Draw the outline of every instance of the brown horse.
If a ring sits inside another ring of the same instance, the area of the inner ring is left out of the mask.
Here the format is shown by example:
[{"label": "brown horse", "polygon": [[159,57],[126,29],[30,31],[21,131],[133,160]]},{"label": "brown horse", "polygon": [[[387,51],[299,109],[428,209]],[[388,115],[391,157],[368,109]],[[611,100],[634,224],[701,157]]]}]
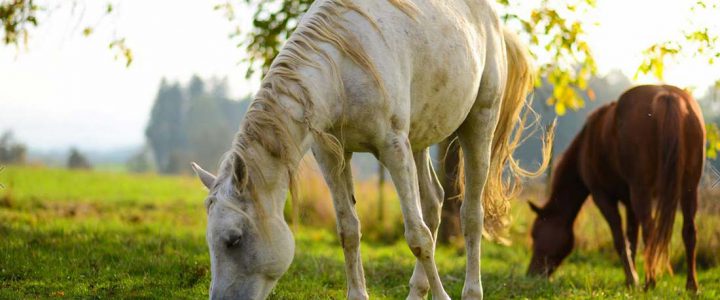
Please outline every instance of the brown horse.
[{"label": "brown horse", "polygon": [[[532,228],[533,254],[528,273],[549,276],[572,250],[574,238],[573,223],[585,199],[590,195],[610,226],[616,250],[622,261],[628,285],[636,285],[638,281],[634,260],[637,247],[638,227],[641,226],[644,245],[645,269],[645,289],[654,286],[656,274],[668,265],[668,247],[678,204],[683,212],[683,226],[682,233],[687,257],[687,290],[697,290],[695,255],[696,231],[694,220],[698,202],[698,187],[705,157],[704,147],[705,141],[704,121],[698,104],[688,93],[674,86],[655,86],[647,85],[633,88],[625,92],[618,101],[603,106],[590,115],[584,127],[574,140],[557,165],[552,180],[551,193],[546,205],[541,208],[529,203],[538,216]],[[618,202],[626,207],[626,236],[623,231]]]}]

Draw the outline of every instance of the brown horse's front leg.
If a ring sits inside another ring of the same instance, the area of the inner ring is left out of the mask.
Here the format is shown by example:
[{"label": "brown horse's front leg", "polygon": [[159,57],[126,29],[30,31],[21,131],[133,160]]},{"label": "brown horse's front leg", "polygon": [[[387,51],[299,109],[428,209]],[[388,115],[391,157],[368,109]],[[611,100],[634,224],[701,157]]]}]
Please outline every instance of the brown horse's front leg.
[{"label": "brown horse's front leg", "polygon": [[599,193],[592,193],[593,199],[608,223],[612,234],[615,248],[623,264],[626,277],[626,284],[629,286],[634,286],[638,284],[639,279],[630,255],[631,253],[626,239],[622,229],[622,223],[617,202],[606,196]]},{"label": "brown horse's front leg", "polygon": [[695,251],[696,243],[696,228],[694,220],[697,209],[697,189],[692,189],[692,190],[685,192],[681,201],[681,205],[683,216],[683,225],[682,234],[685,247],[687,263],[687,276],[686,289],[690,291],[697,291],[698,287],[696,272],[696,255]]}]

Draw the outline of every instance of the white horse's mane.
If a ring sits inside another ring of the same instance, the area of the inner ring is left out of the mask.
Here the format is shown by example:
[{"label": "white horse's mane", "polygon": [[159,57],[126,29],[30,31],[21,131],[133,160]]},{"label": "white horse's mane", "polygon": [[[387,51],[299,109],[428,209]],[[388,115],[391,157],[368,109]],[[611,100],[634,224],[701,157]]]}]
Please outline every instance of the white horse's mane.
[{"label": "white horse's mane", "polygon": [[[304,112],[302,119],[294,121],[303,123],[309,129],[316,141],[331,150],[342,168],[344,151],[342,143],[334,136],[314,126],[314,104],[307,85],[298,71],[303,68],[315,68],[321,70],[323,66],[329,66],[340,100],[345,98],[343,85],[337,62],[321,47],[321,43],[330,44],[364,70],[375,82],[381,94],[386,95],[385,87],[376,68],[356,36],[348,27],[344,14],[348,12],[354,12],[364,17],[377,31],[381,32],[376,22],[365,11],[350,0],[326,0],[316,4],[314,11],[308,13],[290,37],[272,64],[246,115],[240,130],[235,137],[231,151],[232,155],[227,156],[231,163],[224,165],[223,169],[233,168],[238,158],[243,158],[247,173],[262,174],[247,148],[253,143],[258,143],[274,157],[278,159],[286,165],[291,179],[291,193],[295,195],[293,177],[296,172],[291,162],[297,159],[300,154],[298,146],[294,144],[284,119],[290,116],[278,101],[281,96],[294,101],[302,107]],[[409,17],[415,19],[419,12],[415,4],[408,0],[387,0]],[[235,178],[236,182],[247,182],[264,178]],[[326,65],[316,60],[318,56],[325,60]],[[229,170],[221,170],[221,174],[234,173]]]}]

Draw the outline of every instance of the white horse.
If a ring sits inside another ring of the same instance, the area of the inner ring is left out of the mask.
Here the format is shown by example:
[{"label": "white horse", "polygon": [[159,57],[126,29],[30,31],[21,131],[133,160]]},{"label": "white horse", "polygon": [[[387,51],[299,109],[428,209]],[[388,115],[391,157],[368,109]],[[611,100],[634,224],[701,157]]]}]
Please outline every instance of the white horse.
[{"label": "white horse", "polygon": [[206,201],[208,220],[206,236],[210,252],[212,279],[210,299],[265,299],[289,266],[294,255],[294,239],[282,215],[287,193],[295,194],[293,177],[303,155],[311,148],[331,191],[337,216],[337,227],[345,258],[348,299],[368,299],[360,253],[360,226],[354,206],[350,161],[353,152],[372,152],[390,173],[399,195],[404,220],[406,240],[417,261],[410,283],[409,299],[424,299],[429,289],[434,299],[447,299],[434,260],[435,237],[439,223],[443,192],[430,163],[428,147],[457,132],[464,154],[466,195],[461,212],[467,254],[466,277],[462,294],[464,299],[481,299],[480,246],[484,215],[494,217],[495,224],[506,208],[508,187],[503,184],[502,169],[507,162],[513,170],[518,170],[510,155],[518,142],[510,132],[521,130],[519,112],[532,85],[533,76],[526,50],[513,35],[504,31],[490,0],[317,0],[306,13],[267,73],[228,154],[224,157],[217,177],[192,164],[210,194]]}]

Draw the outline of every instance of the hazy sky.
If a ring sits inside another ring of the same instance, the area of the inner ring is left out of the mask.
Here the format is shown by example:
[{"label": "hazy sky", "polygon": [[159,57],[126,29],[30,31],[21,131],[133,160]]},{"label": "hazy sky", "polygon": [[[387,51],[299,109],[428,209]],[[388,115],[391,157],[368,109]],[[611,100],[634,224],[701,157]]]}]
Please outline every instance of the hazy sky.
[{"label": "hazy sky", "polygon": [[[258,81],[244,79],[245,66],[238,64],[244,54],[228,36],[231,26],[212,6],[222,1],[182,0],[158,0],[148,1],[128,0],[116,5],[117,14],[103,20],[96,33],[86,39],[79,34],[85,24],[95,24],[102,6],[88,7],[82,24],[71,23],[70,8],[58,9],[32,36],[28,50],[17,51],[12,47],[0,47],[0,132],[12,127],[18,138],[34,149],[64,148],[75,145],[83,149],[101,150],[142,144],[149,112],[162,77],[186,82],[193,73],[205,77],[228,77],[232,96],[239,97],[252,93]],[[641,51],[654,42],[678,36],[689,17],[676,13],[687,11],[687,5],[693,1],[601,0],[590,18],[601,24],[588,29],[589,39],[602,73],[619,68],[631,77],[641,59]],[[687,60],[668,68],[666,81],[681,86],[703,87],[720,78],[720,64],[710,68],[704,63]],[[136,58],[131,67],[126,69],[121,61],[113,60],[114,53],[106,47],[114,34],[125,37]],[[707,17],[695,18],[714,22],[719,29],[720,18]],[[240,20],[248,20],[249,11],[239,11]],[[640,82],[654,82],[644,77]],[[87,1],[88,6],[97,1]]]}]

